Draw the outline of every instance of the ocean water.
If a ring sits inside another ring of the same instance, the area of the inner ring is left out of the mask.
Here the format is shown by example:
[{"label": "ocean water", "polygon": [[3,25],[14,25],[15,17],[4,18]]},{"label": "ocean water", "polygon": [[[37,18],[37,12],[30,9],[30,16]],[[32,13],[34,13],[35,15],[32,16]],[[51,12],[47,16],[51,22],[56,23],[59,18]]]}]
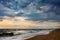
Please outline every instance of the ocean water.
[{"label": "ocean water", "polygon": [[29,32],[26,31],[19,35],[10,36],[6,37],[8,36],[3,37],[0,37],[0,40],[22,40],[27,39],[33,37],[37,35],[44,35],[49,34],[49,32],[53,31],[51,30],[44,30],[40,31],[31,31],[33,32],[29,31]]}]

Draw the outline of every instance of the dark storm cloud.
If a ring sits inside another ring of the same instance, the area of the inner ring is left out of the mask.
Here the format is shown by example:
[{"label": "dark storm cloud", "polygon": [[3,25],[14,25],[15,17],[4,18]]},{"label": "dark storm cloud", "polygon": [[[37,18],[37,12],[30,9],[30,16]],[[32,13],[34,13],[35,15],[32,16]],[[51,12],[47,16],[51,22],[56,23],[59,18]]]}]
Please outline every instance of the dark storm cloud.
[{"label": "dark storm cloud", "polygon": [[[13,16],[11,17],[16,16],[28,17],[29,18],[25,20],[29,20],[37,21],[44,20],[42,21],[46,20],[60,20],[60,10],[59,12],[60,8],[60,0],[8,0],[10,1],[6,0],[0,0],[0,16]],[[2,3],[3,6],[1,6]]]},{"label": "dark storm cloud", "polygon": [[34,0],[0,0],[0,3],[7,7],[11,9],[17,10],[21,8],[24,8],[32,2]]},{"label": "dark storm cloud", "polygon": [[[60,0],[42,0],[38,2],[38,0],[35,1],[33,2],[36,2],[37,1],[37,3],[31,3],[34,4],[31,6],[32,7],[32,10],[33,12],[30,14],[27,15],[30,18],[26,20],[36,20],[37,22],[38,20],[60,20],[60,13],[59,10],[60,10]],[[37,10],[40,11],[38,14]],[[33,6],[35,6],[35,8]],[[44,8],[44,6],[46,7]],[[46,10],[45,8],[47,8]],[[41,11],[43,11],[41,12]],[[36,8],[36,9],[35,8]],[[31,10],[30,10],[31,11]],[[36,12],[37,12],[37,13]]]}]

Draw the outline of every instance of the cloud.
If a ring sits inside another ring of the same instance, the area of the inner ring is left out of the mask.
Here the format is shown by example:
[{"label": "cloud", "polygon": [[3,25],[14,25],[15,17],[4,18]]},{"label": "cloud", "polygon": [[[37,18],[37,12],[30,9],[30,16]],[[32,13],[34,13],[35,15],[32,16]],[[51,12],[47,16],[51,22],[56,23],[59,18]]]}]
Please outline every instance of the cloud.
[{"label": "cloud", "polygon": [[[11,2],[8,3],[11,3],[14,4],[15,3],[15,5],[14,6],[17,7],[18,10],[12,9],[8,7],[8,5],[6,6],[2,4],[0,4],[0,15],[1,17],[4,17],[4,16],[9,16],[13,18],[13,17],[19,16],[19,17],[24,17],[25,18],[27,17],[27,19],[26,20],[31,20],[31,21],[49,21],[49,20],[54,20],[55,21],[55,20],[57,21],[60,20],[60,13],[59,10],[60,10],[60,5],[58,4],[60,2],[59,0],[57,1],[54,0],[54,1],[51,0],[51,1],[50,0],[46,0],[44,1],[44,0],[35,0],[35,1],[32,1],[32,0],[29,1],[29,0],[17,0],[13,2],[12,0]],[[56,6],[55,4],[57,4]],[[23,6],[24,8],[22,8]],[[17,4],[16,4],[17,1]],[[16,5],[18,5],[16,6]],[[4,2],[4,1],[3,1]],[[7,1],[8,2],[8,1]],[[54,4],[54,5],[53,5]],[[59,6],[58,5],[59,5]],[[12,6],[13,7],[13,6]],[[25,7],[24,7],[25,6]]]},{"label": "cloud", "polygon": [[41,28],[60,28],[56,26],[60,26],[59,22],[39,22],[31,21],[27,20],[29,21],[25,20],[27,18],[21,17],[16,17],[12,18],[5,16],[4,17],[3,21],[0,21],[0,28],[31,28],[35,27],[36,29],[36,27]]},{"label": "cloud", "polygon": [[[28,19],[27,20],[33,20],[34,21],[35,20],[35,21],[40,21],[43,20],[44,22],[45,20],[56,20],[56,18],[57,18],[57,20],[59,20],[59,17],[58,18],[57,17],[55,18],[56,14],[55,14],[55,11],[52,11],[53,9],[52,7],[53,7],[53,5],[39,5],[39,6],[36,5],[35,3],[32,3],[31,4],[27,6],[28,11],[26,11],[26,8],[25,11],[23,9],[24,12],[22,16],[24,16],[24,17],[28,17]],[[38,6],[40,9],[37,9]]]},{"label": "cloud", "polygon": [[56,6],[60,5],[60,0],[41,0],[41,2],[47,4],[56,5]]},{"label": "cloud", "polygon": [[0,5],[0,11],[2,11],[2,15],[4,12],[4,14],[9,15],[13,15],[17,14],[15,10],[8,8],[1,4]]},{"label": "cloud", "polygon": [[11,9],[18,10],[22,8],[24,8],[32,2],[34,0],[0,0],[0,4],[1,3],[5,6]]},{"label": "cloud", "polygon": [[[30,14],[27,14],[23,15],[27,17],[30,18],[26,20],[32,20],[35,21],[33,20],[38,21],[44,20],[42,21],[49,20],[58,20],[56,21],[60,20],[59,14],[60,12],[59,13],[60,7],[56,5],[55,5],[50,4],[49,2],[51,2],[53,3],[53,4],[55,3],[52,2],[54,2],[56,1],[49,1],[47,5],[46,3],[45,5],[45,1],[43,5],[43,2],[39,4],[40,3],[37,3],[33,2],[28,5],[27,8],[29,11],[28,13]],[[47,1],[48,0],[46,0],[46,1]],[[40,2],[41,2],[41,1],[40,0]],[[59,15],[56,15],[57,14]]]},{"label": "cloud", "polygon": [[[38,28],[36,27],[41,28],[50,28],[50,27],[54,28],[58,26],[60,26],[60,22],[56,22],[59,21],[60,21],[60,10],[59,12],[60,8],[60,5],[58,4],[60,1],[58,2],[59,1],[45,0],[46,1],[40,0],[33,0],[35,1],[31,0],[14,0],[16,1],[10,0],[10,2],[6,1],[4,3],[4,1],[1,3],[2,0],[0,0],[0,28],[15,28],[15,27],[18,28],[22,28],[20,27],[25,28],[25,27],[28,28]],[[10,4],[5,4],[5,3],[9,3]],[[55,6],[55,4],[56,4],[56,5]],[[10,5],[12,6],[9,6]],[[58,5],[59,5],[59,6],[58,7]],[[11,27],[9,27],[9,26],[10,26]]]}]

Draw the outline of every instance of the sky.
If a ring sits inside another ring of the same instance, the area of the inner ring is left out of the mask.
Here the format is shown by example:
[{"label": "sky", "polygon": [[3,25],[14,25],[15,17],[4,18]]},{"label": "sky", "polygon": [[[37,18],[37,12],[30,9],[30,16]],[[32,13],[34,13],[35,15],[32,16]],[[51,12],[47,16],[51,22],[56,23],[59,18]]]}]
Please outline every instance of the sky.
[{"label": "sky", "polygon": [[8,28],[6,27],[10,28],[10,26],[14,28],[15,28],[15,26],[19,28],[22,27],[26,26],[27,27],[31,27],[29,26],[36,27],[38,26],[43,28],[44,27],[48,27],[52,26],[50,27],[60,26],[60,10],[59,12],[60,8],[60,0],[0,0],[0,28]]}]

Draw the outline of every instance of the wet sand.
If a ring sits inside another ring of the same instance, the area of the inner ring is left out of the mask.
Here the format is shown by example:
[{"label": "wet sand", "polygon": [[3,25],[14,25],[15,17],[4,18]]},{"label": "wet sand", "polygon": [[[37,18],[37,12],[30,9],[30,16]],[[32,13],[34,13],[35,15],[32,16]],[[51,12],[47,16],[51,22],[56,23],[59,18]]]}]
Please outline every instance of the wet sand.
[{"label": "wet sand", "polygon": [[55,30],[51,32],[49,33],[51,34],[45,35],[39,35],[29,39],[25,39],[28,40],[60,40],[60,29],[56,29],[58,30]]}]

